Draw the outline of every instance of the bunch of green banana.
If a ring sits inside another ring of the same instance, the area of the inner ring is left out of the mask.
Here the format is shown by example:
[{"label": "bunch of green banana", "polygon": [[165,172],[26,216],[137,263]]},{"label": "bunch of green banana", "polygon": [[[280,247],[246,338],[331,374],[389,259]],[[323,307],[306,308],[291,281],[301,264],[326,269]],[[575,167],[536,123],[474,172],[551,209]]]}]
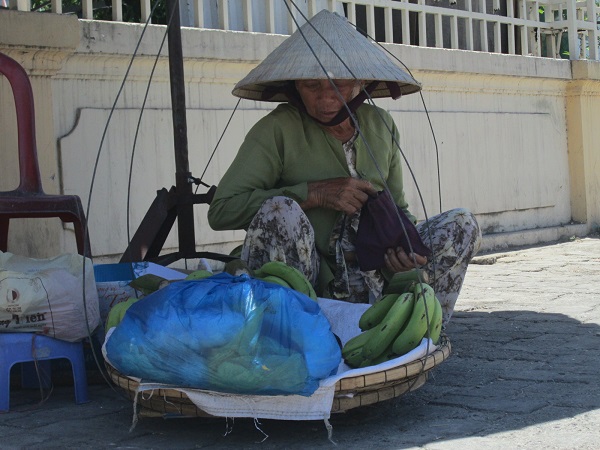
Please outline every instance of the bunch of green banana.
[{"label": "bunch of green banana", "polygon": [[413,283],[410,292],[387,294],[363,313],[359,321],[359,326],[363,332],[348,341],[342,349],[342,355],[347,364],[352,367],[364,367],[378,364],[404,354],[418,346],[424,336],[429,336],[436,344],[441,332],[442,310],[431,286],[425,283]]},{"label": "bunch of green banana", "polygon": [[412,292],[400,294],[388,294],[364,312],[359,321],[359,325],[363,332],[350,340],[343,346],[342,355],[347,364],[352,367],[361,367],[372,365],[372,361],[389,353],[389,348],[409,317],[413,308],[414,296]]},{"label": "bunch of green banana", "polygon": [[266,263],[261,267],[254,271],[254,277],[265,281],[278,284],[290,288],[306,295],[316,301],[317,296],[312,285],[304,275],[304,274],[297,269],[279,261],[271,261]]}]

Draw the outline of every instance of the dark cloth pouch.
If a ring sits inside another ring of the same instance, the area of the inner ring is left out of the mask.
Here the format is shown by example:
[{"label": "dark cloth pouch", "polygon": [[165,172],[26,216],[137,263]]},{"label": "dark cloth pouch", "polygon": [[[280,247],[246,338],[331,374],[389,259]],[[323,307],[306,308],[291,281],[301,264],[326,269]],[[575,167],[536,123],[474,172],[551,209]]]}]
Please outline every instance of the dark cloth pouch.
[{"label": "dark cloth pouch", "polygon": [[423,242],[415,226],[403,210],[394,203],[389,191],[381,191],[375,196],[371,196],[362,208],[357,233],[355,247],[360,270],[365,271],[380,269],[384,266],[384,256],[387,249],[401,246],[408,255],[412,252],[422,256],[430,257],[432,252]]}]

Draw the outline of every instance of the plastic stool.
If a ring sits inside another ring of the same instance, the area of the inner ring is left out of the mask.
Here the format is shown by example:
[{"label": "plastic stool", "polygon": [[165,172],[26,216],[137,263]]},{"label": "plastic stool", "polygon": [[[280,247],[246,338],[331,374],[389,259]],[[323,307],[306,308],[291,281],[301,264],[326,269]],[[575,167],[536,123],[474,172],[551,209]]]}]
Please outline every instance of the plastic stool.
[{"label": "plastic stool", "polygon": [[83,342],[70,342],[59,340],[46,336],[33,333],[0,333],[0,411],[9,411],[10,379],[10,372],[13,364],[25,363],[22,368],[22,377],[23,387],[40,386],[33,362],[38,362],[42,386],[50,384],[50,360],[64,358],[68,359],[72,365],[75,394],[75,403],[81,404],[89,401],[83,349]]}]

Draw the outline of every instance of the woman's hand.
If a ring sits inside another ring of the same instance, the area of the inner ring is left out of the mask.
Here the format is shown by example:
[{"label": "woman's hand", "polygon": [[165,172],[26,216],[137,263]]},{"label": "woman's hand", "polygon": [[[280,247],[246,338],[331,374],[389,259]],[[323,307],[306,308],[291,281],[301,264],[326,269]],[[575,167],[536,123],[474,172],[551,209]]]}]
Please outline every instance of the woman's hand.
[{"label": "woman's hand", "polygon": [[427,262],[427,258],[423,256],[414,253],[408,254],[400,247],[395,248],[397,249],[389,248],[384,256],[385,265],[387,269],[394,273],[399,272],[403,272],[425,265]]},{"label": "woman's hand", "polygon": [[321,207],[340,211],[348,215],[350,215],[361,209],[369,197],[369,195],[374,195],[378,192],[369,182],[364,180],[348,177],[344,178],[335,178],[308,183],[308,196],[306,201],[301,203],[301,207],[305,210],[317,207]]}]

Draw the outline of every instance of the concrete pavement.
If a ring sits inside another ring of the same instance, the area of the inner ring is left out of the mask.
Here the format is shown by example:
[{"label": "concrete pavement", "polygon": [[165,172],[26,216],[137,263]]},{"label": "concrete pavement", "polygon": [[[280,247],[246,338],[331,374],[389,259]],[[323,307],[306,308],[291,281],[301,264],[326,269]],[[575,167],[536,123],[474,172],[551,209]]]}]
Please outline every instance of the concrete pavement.
[{"label": "concrete pavement", "polygon": [[[469,269],[456,311],[447,330],[454,349],[450,358],[434,370],[425,386],[400,398],[332,416],[333,438],[339,448],[374,449],[399,449],[422,448],[441,450],[468,449],[596,449],[600,440],[600,357],[600,240],[596,238],[575,239],[539,247],[479,255]],[[91,403],[76,406],[71,387],[56,387],[45,403],[38,405],[40,392],[13,389],[11,393],[11,412],[0,415],[0,448],[234,448],[289,449],[336,448],[329,440],[323,421],[289,422],[267,420],[183,419],[141,418],[133,431],[129,431],[133,415],[132,403],[106,384],[90,385]]]}]

